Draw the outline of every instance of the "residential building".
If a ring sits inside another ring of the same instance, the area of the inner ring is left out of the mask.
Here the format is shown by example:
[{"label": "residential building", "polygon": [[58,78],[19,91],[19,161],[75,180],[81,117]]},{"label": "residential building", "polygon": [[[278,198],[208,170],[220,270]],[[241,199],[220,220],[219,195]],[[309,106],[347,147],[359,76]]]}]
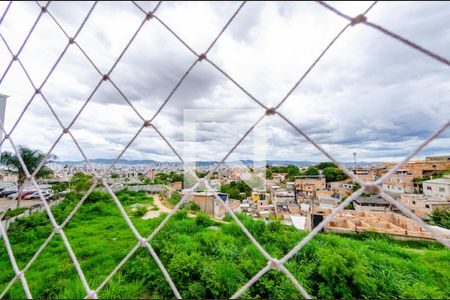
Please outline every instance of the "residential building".
[{"label": "residential building", "polygon": [[356,211],[379,211],[386,212],[391,210],[391,204],[385,200],[385,199],[380,196],[376,195],[372,196],[366,197],[360,196],[355,199],[353,203],[353,205]]},{"label": "residential building", "polygon": [[422,184],[423,188],[423,193],[427,196],[437,198],[450,200],[450,179],[445,177],[443,178],[436,179],[424,181]]},{"label": "residential building", "polygon": [[331,182],[327,183],[327,189],[334,192],[336,194],[341,198],[348,196],[353,192],[353,189],[354,185],[352,179],[351,180],[350,178],[342,181]]},{"label": "residential building", "polygon": [[[196,203],[200,208],[200,210],[206,213],[214,218],[221,219],[226,216],[226,209],[223,203],[215,197],[213,192],[197,192],[193,193],[188,196],[188,200]],[[239,200],[229,200],[227,194],[222,193],[218,193],[218,195],[224,202],[227,205],[231,208],[233,212],[240,212],[240,204],[241,204]]]},{"label": "residential building", "polygon": [[368,170],[368,174],[371,175],[372,175],[377,179],[384,175],[384,174],[388,172],[388,169],[384,166],[373,166]]},{"label": "residential building", "polygon": [[154,180],[156,177],[157,172],[153,169],[151,170],[147,173],[146,178],[151,179],[149,180]]},{"label": "residential building", "polygon": [[446,162],[450,161],[450,156],[448,155],[444,156],[438,156],[426,157],[425,160],[427,162]]},{"label": "residential building", "polygon": [[395,174],[391,175],[386,181],[384,181],[382,186],[383,190],[388,191],[394,193],[414,193],[415,189],[414,188],[413,176],[409,171],[405,170],[398,170]]},{"label": "residential building", "polygon": [[[422,218],[427,218],[430,213],[435,209],[450,209],[450,200],[440,198],[436,198],[428,196],[421,194],[401,194],[399,201],[413,212],[418,216]],[[398,208],[393,211],[399,212]]]},{"label": "residential building", "polygon": [[305,198],[308,199],[316,197],[316,191],[321,190],[325,190],[326,188],[326,181],[324,177],[318,177],[316,178],[296,178],[295,181],[295,189],[297,193],[301,198]]},{"label": "residential building", "polygon": [[315,207],[317,206],[321,208],[333,208],[337,207],[339,203],[339,199],[338,199],[331,197],[317,197],[319,198],[315,201],[314,202]]},{"label": "residential building", "polygon": [[169,187],[174,190],[181,190],[182,188],[182,182],[180,181],[177,182],[169,183]]},{"label": "residential building", "polygon": [[[435,175],[438,171],[450,170],[450,161],[441,160],[433,161],[429,159],[429,160],[409,162],[402,166],[402,170],[404,170],[412,174],[413,178],[426,178]],[[388,169],[392,169],[397,163],[385,163],[384,166]]]},{"label": "residential building", "polygon": [[272,191],[271,195],[272,203],[278,205],[283,205],[292,204],[296,203],[295,194],[295,192],[284,189],[278,189],[274,191]]},{"label": "residential building", "polygon": [[273,173],[272,176],[273,179],[278,181],[279,182],[285,181],[288,178],[289,174],[287,173]]}]

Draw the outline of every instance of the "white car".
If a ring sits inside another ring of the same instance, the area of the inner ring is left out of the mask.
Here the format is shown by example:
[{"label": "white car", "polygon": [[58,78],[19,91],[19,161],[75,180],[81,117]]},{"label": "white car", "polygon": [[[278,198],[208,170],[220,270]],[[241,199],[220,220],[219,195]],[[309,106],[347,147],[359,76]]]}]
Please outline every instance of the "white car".
[{"label": "white car", "polygon": [[22,198],[26,200],[27,200],[39,198],[39,193],[36,191],[24,197]]},{"label": "white car", "polygon": [[[34,199],[38,199],[40,198],[39,193],[40,192],[36,191],[24,197],[23,199],[27,200]],[[42,196],[43,194],[44,199],[47,199],[46,200],[52,197],[54,195],[48,191],[42,191]]]}]

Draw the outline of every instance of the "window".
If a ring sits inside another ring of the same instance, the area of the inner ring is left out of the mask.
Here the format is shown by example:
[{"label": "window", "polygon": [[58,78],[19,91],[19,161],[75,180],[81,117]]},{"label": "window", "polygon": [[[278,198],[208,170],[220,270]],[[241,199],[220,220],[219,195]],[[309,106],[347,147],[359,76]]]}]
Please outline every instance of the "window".
[{"label": "window", "polygon": [[416,200],[415,202],[413,199],[412,204],[416,204]]},{"label": "window", "polygon": [[430,208],[430,205],[429,204],[425,204],[426,209],[427,208]]},{"label": "window", "polygon": [[431,190],[430,191],[432,190],[431,186],[427,186],[427,190]]},{"label": "window", "polygon": [[440,187],[439,190],[439,192],[445,192],[445,188]]}]

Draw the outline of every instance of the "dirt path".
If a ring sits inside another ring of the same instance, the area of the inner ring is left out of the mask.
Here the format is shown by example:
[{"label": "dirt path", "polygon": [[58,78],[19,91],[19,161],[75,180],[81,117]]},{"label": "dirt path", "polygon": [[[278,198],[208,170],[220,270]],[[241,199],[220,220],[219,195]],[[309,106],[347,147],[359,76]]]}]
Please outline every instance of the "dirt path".
[{"label": "dirt path", "polygon": [[171,209],[163,205],[158,195],[154,195],[153,197],[154,201],[154,205],[158,207],[159,208],[159,212],[165,212],[170,213],[171,211]]},{"label": "dirt path", "polygon": [[159,208],[159,210],[158,211],[154,211],[150,210],[141,218],[143,219],[150,219],[158,217],[161,213],[170,213],[171,211],[171,209],[163,205],[158,195],[153,195],[153,199],[154,199],[153,205]]},{"label": "dirt path", "polygon": [[[0,212],[1,212],[8,209],[8,208],[15,209],[17,204],[18,203],[14,200],[13,200],[6,198],[0,198]],[[21,205],[21,206],[26,207],[27,207],[31,206],[35,204],[42,203],[42,201],[40,200],[23,200],[22,198]]]}]

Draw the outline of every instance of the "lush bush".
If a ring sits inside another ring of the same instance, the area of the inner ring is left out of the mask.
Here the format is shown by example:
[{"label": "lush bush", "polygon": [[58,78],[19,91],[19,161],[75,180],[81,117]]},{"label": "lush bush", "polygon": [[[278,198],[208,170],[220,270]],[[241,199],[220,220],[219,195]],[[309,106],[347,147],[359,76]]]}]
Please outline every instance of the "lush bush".
[{"label": "lush bush", "polygon": [[325,177],[327,182],[341,181],[347,179],[348,177],[341,169],[334,167],[327,167],[323,169],[323,174]]},{"label": "lush bush", "polygon": [[175,191],[176,192],[173,192],[170,198],[170,203],[174,205],[178,204],[178,203],[181,199],[181,197],[179,193]]},{"label": "lush bush", "polygon": [[140,217],[144,216],[147,212],[148,211],[146,207],[144,206],[138,206],[133,213],[134,216],[136,217]]},{"label": "lush bush", "polygon": [[450,210],[440,209],[436,209],[432,211],[432,212],[429,216],[430,222],[431,224],[443,227],[443,228],[450,229]]},{"label": "lush bush", "polygon": [[228,184],[221,186],[221,192],[223,193],[227,193],[229,198],[232,199],[242,200],[251,195],[252,190],[244,181],[240,180],[241,181],[233,181]]},{"label": "lush bush", "polygon": [[25,211],[29,209],[28,207],[18,207],[20,208],[12,209],[7,210],[3,217],[3,219],[8,219],[16,216],[21,214]]},{"label": "lush bush", "polygon": [[199,211],[200,209],[200,208],[193,200],[192,203],[191,201],[187,207],[187,209],[191,210],[192,211]]}]

